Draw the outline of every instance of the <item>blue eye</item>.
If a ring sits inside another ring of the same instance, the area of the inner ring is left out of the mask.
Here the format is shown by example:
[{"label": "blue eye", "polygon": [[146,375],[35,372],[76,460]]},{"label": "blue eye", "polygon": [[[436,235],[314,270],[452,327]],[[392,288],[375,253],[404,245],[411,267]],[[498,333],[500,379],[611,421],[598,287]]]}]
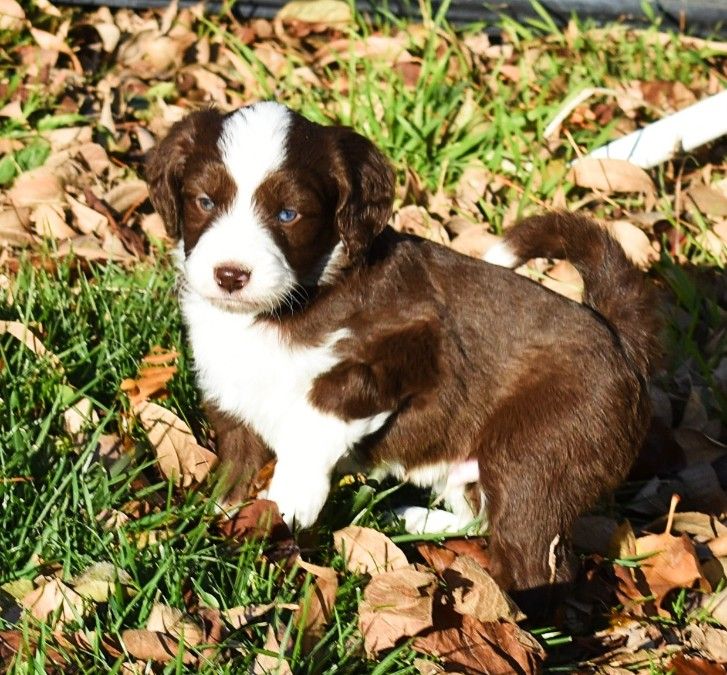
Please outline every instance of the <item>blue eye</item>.
[{"label": "blue eye", "polygon": [[277,215],[278,221],[283,224],[289,224],[298,218],[298,214],[295,210],[291,209],[282,209]]},{"label": "blue eye", "polygon": [[202,210],[207,212],[211,211],[215,207],[215,203],[212,199],[205,195],[202,195],[197,198],[197,202],[199,206]]}]

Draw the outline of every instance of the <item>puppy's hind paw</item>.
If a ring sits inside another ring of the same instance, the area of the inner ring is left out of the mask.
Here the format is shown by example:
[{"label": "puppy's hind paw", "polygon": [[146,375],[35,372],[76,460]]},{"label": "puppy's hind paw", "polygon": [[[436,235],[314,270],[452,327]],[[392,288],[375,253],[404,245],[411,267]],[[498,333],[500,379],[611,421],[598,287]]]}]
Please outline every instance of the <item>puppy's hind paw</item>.
[{"label": "puppy's hind paw", "polygon": [[459,516],[447,511],[416,506],[408,506],[395,509],[395,514],[404,522],[404,526],[407,532],[415,534],[456,533],[466,529],[471,522],[464,522]]}]

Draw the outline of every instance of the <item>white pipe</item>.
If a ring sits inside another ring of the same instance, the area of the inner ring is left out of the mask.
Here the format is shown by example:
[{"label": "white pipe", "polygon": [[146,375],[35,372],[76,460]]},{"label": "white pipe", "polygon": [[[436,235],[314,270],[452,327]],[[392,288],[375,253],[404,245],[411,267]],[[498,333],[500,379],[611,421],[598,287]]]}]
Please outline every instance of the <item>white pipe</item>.
[{"label": "white pipe", "polygon": [[591,152],[587,157],[592,158],[609,158],[626,160],[643,168],[650,168],[671,159],[676,153],[689,151],[727,134],[727,90],[707,98],[597,149]]}]

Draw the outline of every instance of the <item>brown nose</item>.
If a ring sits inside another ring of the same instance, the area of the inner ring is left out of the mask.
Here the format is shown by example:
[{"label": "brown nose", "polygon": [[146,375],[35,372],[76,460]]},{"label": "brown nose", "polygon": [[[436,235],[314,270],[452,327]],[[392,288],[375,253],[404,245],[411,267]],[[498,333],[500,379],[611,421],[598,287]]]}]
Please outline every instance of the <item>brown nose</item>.
[{"label": "brown nose", "polygon": [[238,266],[228,265],[223,265],[215,268],[214,273],[215,280],[219,287],[230,293],[242,289],[247,283],[250,277],[250,272]]}]

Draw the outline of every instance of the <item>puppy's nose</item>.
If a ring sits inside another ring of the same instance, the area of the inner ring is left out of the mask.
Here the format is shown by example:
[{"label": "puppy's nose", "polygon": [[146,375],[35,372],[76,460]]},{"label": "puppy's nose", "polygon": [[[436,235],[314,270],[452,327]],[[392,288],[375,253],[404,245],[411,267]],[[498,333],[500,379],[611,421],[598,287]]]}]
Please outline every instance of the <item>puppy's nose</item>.
[{"label": "puppy's nose", "polygon": [[214,268],[214,276],[218,286],[229,293],[242,289],[247,283],[250,277],[250,272],[240,267],[232,265],[222,265]]}]

